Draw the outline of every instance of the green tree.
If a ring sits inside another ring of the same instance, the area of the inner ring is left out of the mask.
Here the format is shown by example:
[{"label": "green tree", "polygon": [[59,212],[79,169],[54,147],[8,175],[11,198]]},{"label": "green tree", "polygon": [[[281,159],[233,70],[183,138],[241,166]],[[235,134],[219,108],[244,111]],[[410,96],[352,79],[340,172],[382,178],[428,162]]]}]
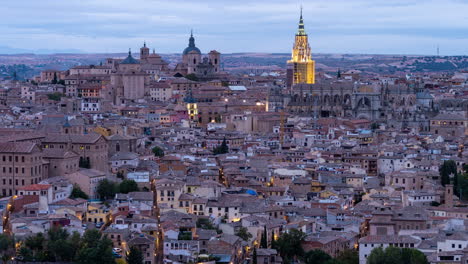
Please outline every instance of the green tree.
[{"label": "green tree", "polygon": [[255,247],[254,246],[252,257],[252,264],[257,264],[257,251]]},{"label": "green tree", "polygon": [[341,71],[342,70],[338,69],[337,76],[338,79],[342,78],[341,77]]},{"label": "green tree", "polygon": [[23,246],[19,249],[18,256],[22,256],[22,261],[27,262],[32,262],[34,260],[33,251],[29,248],[25,246]]},{"label": "green tree", "polygon": [[420,251],[416,249],[410,248],[404,248],[388,247],[384,250],[381,246],[372,250],[371,253],[367,259],[367,264],[392,264],[396,263],[413,264],[428,264],[426,256]]},{"label": "green tree", "polygon": [[278,238],[274,244],[276,249],[282,257],[286,260],[291,260],[304,255],[304,251],[301,244],[305,237],[305,235],[302,231],[295,229],[290,229],[289,232],[284,233]]},{"label": "green tree", "polygon": [[245,241],[247,241],[252,238],[252,234],[250,233],[246,227],[242,227],[236,232],[235,236],[236,235]]},{"label": "green tree", "polygon": [[51,100],[56,101],[60,101],[60,100],[63,95],[62,93],[56,92],[55,93],[47,94],[48,99]]},{"label": "green tree", "polygon": [[143,260],[144,261],[142,253],[137,247],[133,246],[132,246],[127,256],[126,255],[126,260],[128,264],[143,264]]},{"label": "green tree", "polygon": [[439,170],[440,175],[441,179],[441,183],[444,187],[446,184],[450,184],[450,175],[453,174],[456,178],[457,174],[457,167],[455,161],[451,160],[446,160],[448,161],[444,161]]},{"label": "green tree", "polygon": [[315,249],[317,250],[311,250],[305,253],[304,258],[304,263],[307,264],[318,264],[325,263],[330,260],[332,259],[330,255],[319,249]]},{"label": "green tree", "polygon": [[73,245],[69,239],[69,235],[68,231],[62,228],[58,227],[54,227],[48,230],[48,235],[47,248],[50,253],[51,257],[56,261],[72,261],[76,251],[76,245]]},{"label": "green tree", "polygon": [[178,236],[178,240],[192,240],[192,233],[189,231],[181,232],[183,231],[179,232]]},{"label": "green tree", "polygon": [[80,198],[85,199],[89,199],[88,195],[83,191],[81,189],[78,184],[74,184],[71,194],[70,193],[70,198],[73,199]]},{"label": "green tree", "polygon": [[57,84],[58,80],[57,75],[55,72],[54,75],[52,82],[51,80],[52,85],[53,84]]},{"label": "green tree", "polygon": [[124,179],[124,173],[122,171],[118,171],[116,174],[116,177],[122,179]]},{"label": "green tree", "polygon": [[268,246],[267,231],[266,226],[264,226],[264,229],[261,236],[260,247],[263,248],[268,248]]},{"label": "green tree", "polygon": [[6,234],[0,234],[0,250],[1,258],[4,264],[5,264],[15,255],[15,251],[14,244],[15,244],[14,239]]},{"label": "green tree", "polygon": [[119,192],[122,193],[126,194],[130,192],[134,192],[139,191],[139,189],[137,183],[133,180],[125,179],[127,180],[123,180],[119,185]]},{"label": "green tree", "polygon": [[227,144],[226,138],[224,138],[220,146],[214,148],[213,151],[213,152],[215,155],[229,153],[229,148]]},{"label": "green tree", "polygon": [[94,229],[88,229],[83,236],[80,248],[75,259],[76,263],[83,264],[93,263],[108,264],[116,264],[112,252],[112,242],[108,239],[102,236],[98,230]]},{"label": "green tree", "polygon": [[468,173],[461,173],[463,174],[458,174],[457,177],[456,186],[454,186],[454,189],[456,189],[456,192],[459,196],[461,200],[468,200]]},{"label": "green tree", "polygon": [[31,252],[32,257],[37,260],[42,260],[44,257],[44,246],[46,239],[43,233],[36,233],[38,234],[27,237],[24,243],[25,247],[27,247]]},{"label": "green tree", "polygon": [[184,77],[187,79],[193,81],[197,81],[195,82],[199,81],[199,78],[193,73],[189,74],[188,74]]},{"label": "green tree", "polygon": [[351,250],[347,249],[349,250],[344,250],[344,251],[340,253],[336,259],[342,264],[359,264],[359,256],[358,251],[354,250]]},{"label": "green tree", "polygon": [[106,200],[114,198],[118,188],[116,184],[106,179],[99,181],[97,188],[97,193],[100,199],[102,200]]},{"label": "green tree", "polygon": [[152,148],[152,153],[153,151],[154,156],[159,157],[164,157],[165,154],[163,149],[160,147],[156,146]]},{"label": "green tree", "polygon": [[199,218],[196,223],[197,228],[205,229],[209,230],[213,230],[216,229],[216,228],[208,218]]}]

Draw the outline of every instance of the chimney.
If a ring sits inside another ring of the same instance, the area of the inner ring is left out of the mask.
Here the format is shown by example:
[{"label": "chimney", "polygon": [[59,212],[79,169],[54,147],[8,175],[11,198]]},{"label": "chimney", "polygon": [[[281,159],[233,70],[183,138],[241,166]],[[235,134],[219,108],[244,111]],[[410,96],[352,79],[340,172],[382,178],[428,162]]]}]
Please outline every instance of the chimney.
[{"label": "chimney", "polygon": [[445,187],[445,193],[444,197],[445,201],[445,206],[449,208],[453,207],[453,185],[451,184],[446,184]]}]

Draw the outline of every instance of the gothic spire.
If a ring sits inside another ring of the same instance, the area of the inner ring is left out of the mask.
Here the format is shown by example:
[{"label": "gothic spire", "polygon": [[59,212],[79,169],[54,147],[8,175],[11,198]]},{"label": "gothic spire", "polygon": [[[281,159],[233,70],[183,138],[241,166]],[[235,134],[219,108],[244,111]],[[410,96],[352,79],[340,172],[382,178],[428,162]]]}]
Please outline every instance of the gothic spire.
[{"label": "gothic spire", "polygon": [[301,5],[300,12],[300,18],[298,27],[298,31],[296,35],[302,36],[307,35],[305,32],[303,18],[303,9]]}]

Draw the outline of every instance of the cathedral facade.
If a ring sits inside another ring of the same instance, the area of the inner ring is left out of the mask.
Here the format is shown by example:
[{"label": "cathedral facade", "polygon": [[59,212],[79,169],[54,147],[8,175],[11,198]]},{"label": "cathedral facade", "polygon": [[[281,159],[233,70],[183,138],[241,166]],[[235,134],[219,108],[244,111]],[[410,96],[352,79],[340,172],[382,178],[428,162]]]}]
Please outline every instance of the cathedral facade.
[{"label": "cathedral facade", "polygon": [[[375,81],[371,82],[362,82],[358,79],[352,80],[341,79],[315,80],[315,63],[312,59],[310,48],[307,41],[307,35],[304,30],[302,12],[292,54],[292,58],[288,63],[287,81],[288,93],[283,102],[288,112],[292,114],[317,118],[329,117],[365,119],[377,122],[384,122],[391,127],[416,127],[420,130],[427,130],[429,126],[429,118],[434,111],[432,101],[427,98],[423,100],[425,92],[419,88],[419,83],[403,83]],[[273,94],[269,93],[271,98],[277,98]]]}]

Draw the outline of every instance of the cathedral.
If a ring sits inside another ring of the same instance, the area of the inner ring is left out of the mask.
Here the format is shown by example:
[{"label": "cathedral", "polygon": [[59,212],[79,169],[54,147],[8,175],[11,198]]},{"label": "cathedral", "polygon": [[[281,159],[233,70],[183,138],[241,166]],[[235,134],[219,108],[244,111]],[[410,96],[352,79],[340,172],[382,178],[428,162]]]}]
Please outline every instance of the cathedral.
[{"label": "cathedral", "polygon": [[195,39],[192,32],[190,36],[188,46],[183,50],[181,62],[177,64],[174,69],[170,68],[168,63],[162,59],[160,55],[155,52],[155,50],[151,53],[145,42],[140,49],[140,59],[135,59],[130,51],[125,59],[106,59],[106,66],[111,68],[111,79],[110,77],[111,90],[108,94],[109,100],[116,104],[124,104],[128,101],[132,101],[144,98],[149,95],[149,84],[154,81],[158,81],[161,77],[168,76],[183,77],[181,76],[193,75],[200,81],[207,81],[221,78],[223,76],[221,72],[221,54],[214,50],[210,51],[206,56],[203,56],[200,50],[195,44]]},{"label": "cathedral", "polygon": [[199,48],[196,47],[195,43],[195,39],[192,31],[189,40],[189,44],[187,48],[185,48],[182,54],[182,62],[177,65],[174,71],[179,74],[184,76],[190,74],[194,74],[200,80],[212,80],[218,78],[220,74],[221,54],[215,50],[210,51],[206,56],[202,57],[202,54]]},{"label": "cathedral", "polygon": [[[282,100],[288,112],[297,115],[318,118],[322,117],[355,118],[387,123],[391,127],[414,127],[420,130],[428,130],[428,117],[433,113],[432,102],[421,103],[418,99],[425,93],[418,83],[400,83],[393,81],[384,81],[362,82],[358,79],[349,80],[341,78],[325,80],[315,80],[315,66],[305,30],[301,11],[299,26],[292,53],[292,58],[288,61],[287,78],[288,95]],[[279,98],[270,91],[270,99]]]}]

